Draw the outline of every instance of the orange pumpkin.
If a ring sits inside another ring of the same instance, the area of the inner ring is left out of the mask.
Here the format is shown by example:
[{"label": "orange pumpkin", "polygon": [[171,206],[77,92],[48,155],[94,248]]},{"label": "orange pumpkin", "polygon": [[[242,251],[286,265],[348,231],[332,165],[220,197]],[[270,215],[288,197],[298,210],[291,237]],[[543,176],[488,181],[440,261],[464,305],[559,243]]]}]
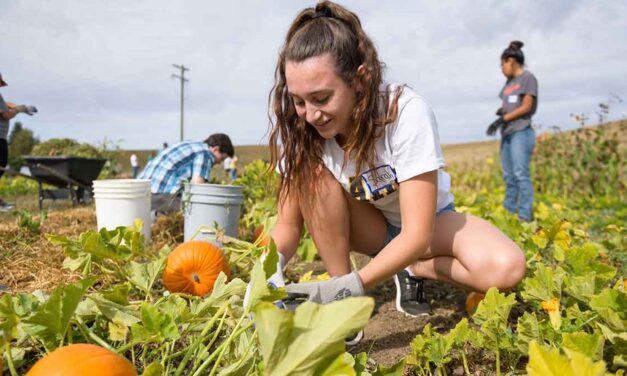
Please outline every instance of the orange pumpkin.
[{"label": "orange pumpkin", "polygon": [[472,292],[467,295],[465,305],[466,312],[470,315],[474,314],[479,304],[483,299],[485,296],[484,294],[476,292]]},{"label": "orange pumpkin", "polygon": [[28,372],[25,376],[82,376],[86,375],[93,376],[138,376],[131,362],[119,355],[102,347],[91,344],[73,344],[62,347],[48,354],[38,361]]},{"label": "orange pumpkin", "polygon": [[270,243],[270,239],[271,239],[270,235],[266,232],[265,233],[265,228],[263,224],[260,224],[255,228],[254,233],[254,242],[258,244],[259,246],[264,247],[268,246]]},{"label": "orange pumpkin", "polygon": [[228,262],[221,250],[213,244],[203,241],[188,241],[178,246],[174,250],[168,257],[166,268],[163,274],[163,283],[166,289],[171,292],[183,292],[198,296],[204,296],[212,291],[214,283],[220,272],[224,272],[230,278],[230,270]]}]

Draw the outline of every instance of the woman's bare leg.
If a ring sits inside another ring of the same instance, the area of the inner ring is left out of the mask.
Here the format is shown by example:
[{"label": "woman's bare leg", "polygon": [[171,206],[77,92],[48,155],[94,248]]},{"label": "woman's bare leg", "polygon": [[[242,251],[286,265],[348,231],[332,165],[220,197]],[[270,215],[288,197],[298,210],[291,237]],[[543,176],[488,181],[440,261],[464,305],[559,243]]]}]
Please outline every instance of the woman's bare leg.
[{"label": "woman's bare leg", "polygon": [[418,262],[412,265],[412,271],[418,276],[448,282],[470,290],[479,291],[485,291],[491,287],[496,287],[500,290],[507,290],[516,286],[525,275],[526,260],[523,251],[510,239],[496,227],[487,221],[467,214],[448,212],[437,216],[431,246]]},{"label": "woman's bare leg", "polygon": [[[485,291],[491,287],[496,287],[502,290],[512,289],[524,277],[526,261],[522,250],[495,226],[480,218],[460,213],[448,212],[437,215],[431,247],[421,257],[420,261],[411,266],[415,276],[444,281],[473,291]],[[325,266],[331,276],[341,276],[350,272],[349,249],[371,255],[381,250],[385,241],[387,228],[385,219],[377,209],[369,203],[358,201],[349,196],[326,168],[322,168],[317,179],[318,189],[315,199],[298,201],[303,217]]]}]

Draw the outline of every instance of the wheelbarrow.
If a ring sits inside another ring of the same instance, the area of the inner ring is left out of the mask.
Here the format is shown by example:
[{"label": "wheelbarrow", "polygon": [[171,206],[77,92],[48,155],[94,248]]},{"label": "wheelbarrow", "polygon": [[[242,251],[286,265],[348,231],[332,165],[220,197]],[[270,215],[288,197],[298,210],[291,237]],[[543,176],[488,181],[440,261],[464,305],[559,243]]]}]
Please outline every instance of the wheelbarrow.
[{"label": "wheelbarrow", "polygon": [[[34,180],[38,183],[39,203],[39,209],[43,209],[43,199],[49,199],[55,200],[60,199],[71,199],[73,204],[76,205],[90,199],[93,197],[92,186],[92,182],[97,178],[105,164],[106,159],[98,158],[91,158],[67,156],[50,156],[52,157],[26,155],[22,156],[30,170],[30,175],[26,175],[21,173],[0,167],[1,170],[13,175],[21,176],[29,179]],[[44,184],[55,187],[55,189],[44,188]]]}]

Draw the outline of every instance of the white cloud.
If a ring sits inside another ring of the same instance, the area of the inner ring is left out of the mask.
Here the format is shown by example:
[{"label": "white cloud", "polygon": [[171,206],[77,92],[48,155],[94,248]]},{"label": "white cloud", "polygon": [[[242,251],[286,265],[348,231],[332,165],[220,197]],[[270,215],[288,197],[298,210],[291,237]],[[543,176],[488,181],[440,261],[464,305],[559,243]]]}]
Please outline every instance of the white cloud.
[{"label": "white cloud", "polygon": [[[236,144],[262,143],[267,127],[267,102],[278,51],[291,20],[303,7],[313,5],[315,1],[235,1],[218,3],[202,1],[75,1],[0,0],[0,21],[6,46],[0,50],[0,69],[11,86],[1,89],[5,98],[39,105],[41,112],[36,117],[20,119],[43,138],[72,137],[93,143],[104,138],[124,140],[123,147],[149,148],[179,139],[178,82],[170,78],[173,63],[190,66],[186,108],[186,136],[200,139],[215,131],[230,133]],[[446,143],[485,138],[484,131],[498,105],[497,94],[504,81],[498,66],[500,54],[512,38],[524,41],[528,67],[540,81],[540,105],[535,121],[545,125],[575,126],[568,116],[572,112],[593,112],[611,91],[627,100],[627,75],[624,63],[627,59],[627,3],[620,1],[508,1],[474,2],[356,1],[343,2],[360,16],[364,26],[379,48],[380,58],[388,64],[387,76],[392,80],[406,82],[428,99],[439,117],[441,140]],[[614,116],[626,115],[626,105],[613,105]]]}]

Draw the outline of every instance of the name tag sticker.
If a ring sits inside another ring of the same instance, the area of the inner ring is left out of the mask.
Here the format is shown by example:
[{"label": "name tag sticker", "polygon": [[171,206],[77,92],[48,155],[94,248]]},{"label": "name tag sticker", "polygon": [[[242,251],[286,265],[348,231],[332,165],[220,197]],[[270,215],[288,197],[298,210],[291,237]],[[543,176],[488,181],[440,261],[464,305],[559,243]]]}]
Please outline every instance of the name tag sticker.
[{"label": "name tag sticker", "polygon": [[509,95],[508,98],[508,103],[513,104],[513,103],[517,103],[518,101],[518,95]]},{"label": "name tag sticker", "polygon": [[365,172],[358,176],[349,179],[350,189],[351,195],[358,200],[373,202],[398,190],[398,183],[395,171],[390,165],[382,165]]},{"label": "name tag sticker", "polygon": [[396,175],[393,169],[388,165],[383,165],[385,166],[380,166],[367,172],[362,175],[371,193],[375,193],[388,187],[392,185],[396,182]]}]

